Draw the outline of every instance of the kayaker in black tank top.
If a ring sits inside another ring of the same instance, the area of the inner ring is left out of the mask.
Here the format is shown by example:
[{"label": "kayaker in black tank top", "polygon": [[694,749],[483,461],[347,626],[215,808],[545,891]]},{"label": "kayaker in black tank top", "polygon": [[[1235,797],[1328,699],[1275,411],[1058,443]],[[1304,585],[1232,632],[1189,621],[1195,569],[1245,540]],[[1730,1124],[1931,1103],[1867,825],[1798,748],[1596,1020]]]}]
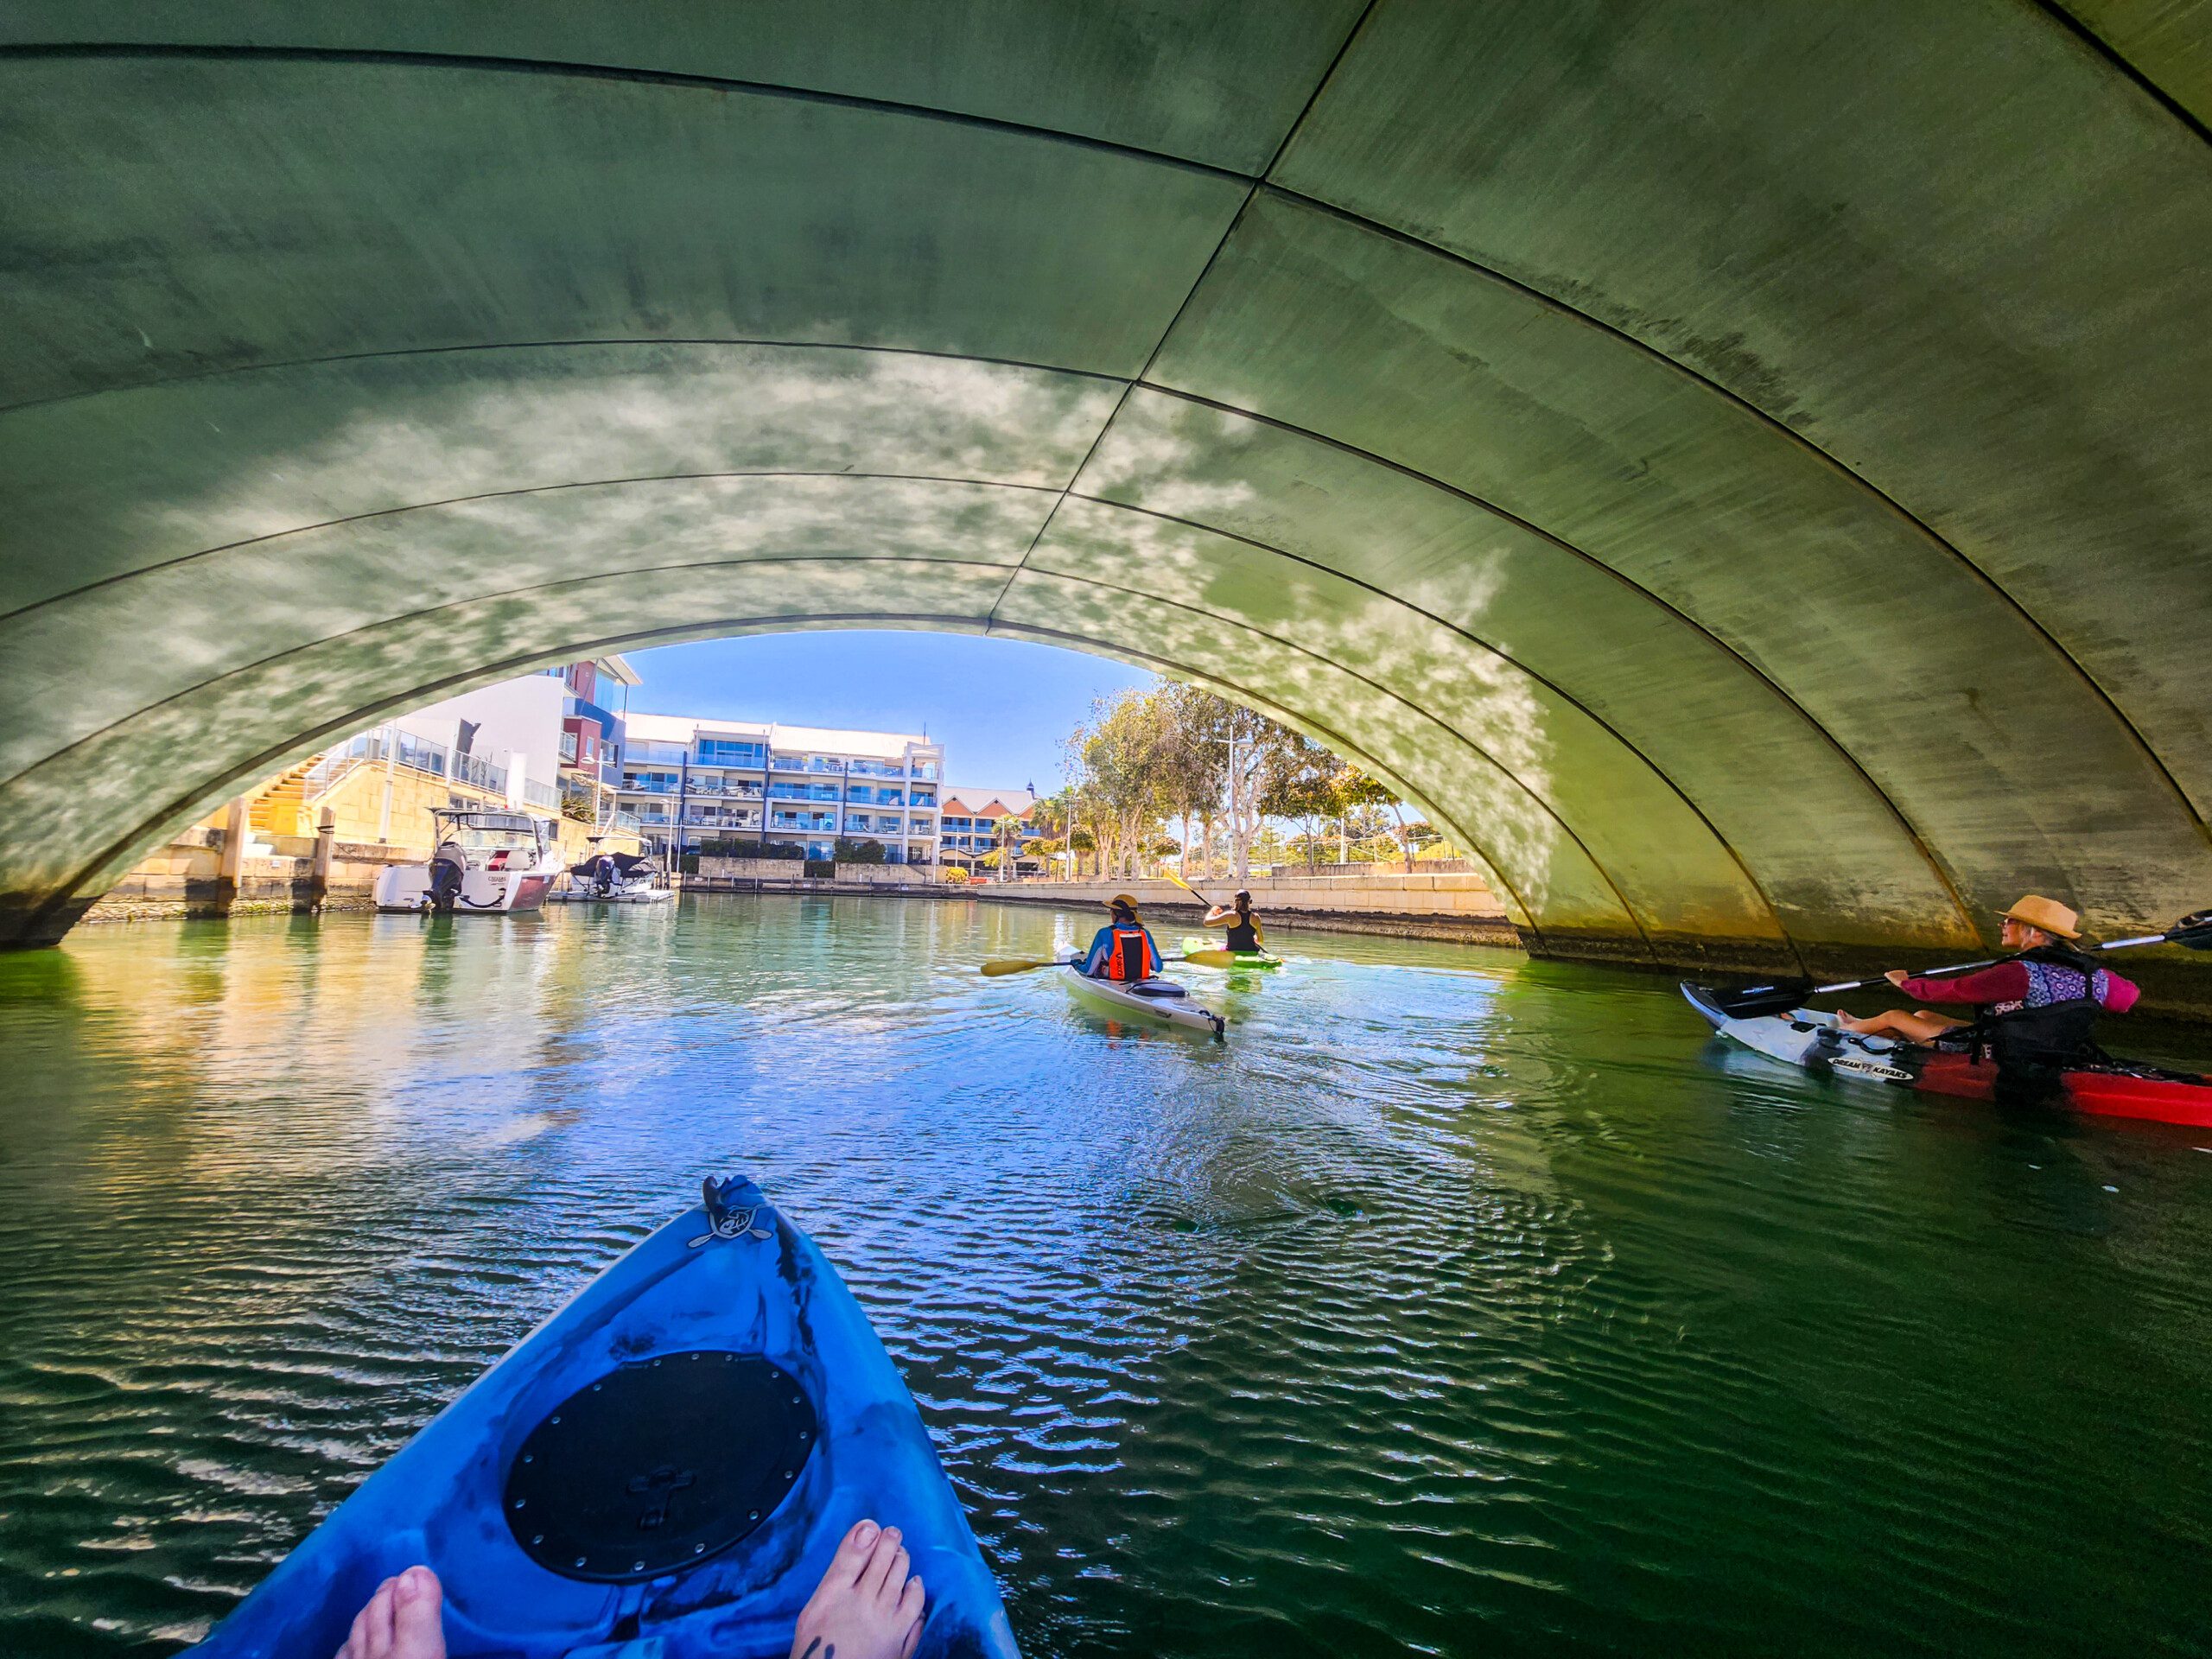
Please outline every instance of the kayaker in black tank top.
[{"label": "kayaker in black tank top", "polygon": [[1224,944],[1229,950],[1242,953],[1257,953],[1263,950],[1263,929],[1252,911],[1251,896],[1249,891],[1241,890],[1234,895],[1233,906],[1215,906],[1204,918],[1207,926],[1225,925],[1227,930]]}]

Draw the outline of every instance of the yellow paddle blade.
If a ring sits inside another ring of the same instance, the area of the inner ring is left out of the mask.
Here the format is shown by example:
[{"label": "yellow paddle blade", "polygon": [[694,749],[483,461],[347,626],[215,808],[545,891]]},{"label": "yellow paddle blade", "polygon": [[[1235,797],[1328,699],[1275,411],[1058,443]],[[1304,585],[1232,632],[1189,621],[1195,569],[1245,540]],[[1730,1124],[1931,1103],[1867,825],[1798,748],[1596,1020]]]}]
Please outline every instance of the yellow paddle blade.
[{"label": "yellow paddle blade", "polygon": [[1227,968],[1236,966],[1237,953],[1225,949],[1207,949],[1185,952],[1182,958],[1185,963],[1213,968]]},{"label": "yellow paddle blade", "polygon": [[1060,964],[1057,959],[1000,959],[987,962],[981,965],[980,972],[986,976],[1001,976]]}]

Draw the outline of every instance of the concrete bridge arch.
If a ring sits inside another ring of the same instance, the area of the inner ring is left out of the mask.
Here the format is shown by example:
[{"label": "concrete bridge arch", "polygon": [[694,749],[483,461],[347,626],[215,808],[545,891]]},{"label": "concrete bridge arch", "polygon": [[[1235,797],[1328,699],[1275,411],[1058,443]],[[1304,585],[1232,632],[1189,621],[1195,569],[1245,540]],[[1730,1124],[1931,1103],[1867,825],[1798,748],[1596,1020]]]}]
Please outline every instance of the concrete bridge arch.
[{"label": "concrete bridge arch", "polygon": [[1060,642],[1204,679],[1326,737],[1397,781],[1483,854],[1538,945],[1680,961],[1836,959],[1872,944],[1969,948],[2023,887],[2056,893],[2109,931],[2161,923],[2212,893],[2212,86],[2202,53],[2212,8],[2029,3],[1726,9],[1527,0],[1288,0],[1262,7],[901,3],[313,9],[21,4],[1,19],[0,650],[16,695],[0,742],[0,935],[53,938],[149,842],[226,791],[380,712],[583,649],[785,627],[921,626]]}]

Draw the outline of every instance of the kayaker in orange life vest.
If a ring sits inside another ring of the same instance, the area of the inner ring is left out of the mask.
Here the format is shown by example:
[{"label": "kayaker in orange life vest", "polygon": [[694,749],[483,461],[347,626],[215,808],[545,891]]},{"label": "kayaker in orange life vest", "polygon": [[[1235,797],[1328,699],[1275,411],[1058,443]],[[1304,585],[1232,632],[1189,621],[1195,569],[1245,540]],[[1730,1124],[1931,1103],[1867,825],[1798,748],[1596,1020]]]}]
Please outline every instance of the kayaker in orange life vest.
[{"label": "kayaker in orange life vest", "polygon": [[2141,995],[2135,985],[2069,945],[2080,938],[2078,913],[2050,899],[2029,894],[2003,913],[2002,944],[2014,954],[1985,969],[1935,979],[1892,969],[1885,976],[1904,994],[1920,1001],[1976,1005],[1980,1014],[1971,1022],[1923,1008],[1910,1013],[1890,1011],[1858,1020],[1839,1010],[1836,1024],[1847,1033],[1893,1035],[1923,1045],[1953,1036],[1988,1041],[2002,1063],[2012,1048],[2027,1063],[2060,1064],[2089,1045],[2091,1023],[2099,1009],[2124,1014]]},{"label": "kayaker in orange life vest", "polygon": [[1124,893],[1109,901],[1109,923],[1096,932],[1086,955],[1077,965],[1086,976],[1111,980],[1135,981],[1155,976],[1161,971],[1162,961],[1155,942],[1139,919],[1135,898]]}]

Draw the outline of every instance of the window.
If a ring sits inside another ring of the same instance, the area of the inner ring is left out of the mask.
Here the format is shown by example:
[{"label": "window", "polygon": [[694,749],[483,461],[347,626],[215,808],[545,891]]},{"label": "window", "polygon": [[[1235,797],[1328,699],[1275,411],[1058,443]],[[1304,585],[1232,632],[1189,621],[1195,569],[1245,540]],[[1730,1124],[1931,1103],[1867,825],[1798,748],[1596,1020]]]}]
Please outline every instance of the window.
[{"label": "window", "polygon": [[702,737],[696,742],[696,760],[700,765],[760,767],[765,764],[766,754],[766,746],[760,742],[745,740]]}]

